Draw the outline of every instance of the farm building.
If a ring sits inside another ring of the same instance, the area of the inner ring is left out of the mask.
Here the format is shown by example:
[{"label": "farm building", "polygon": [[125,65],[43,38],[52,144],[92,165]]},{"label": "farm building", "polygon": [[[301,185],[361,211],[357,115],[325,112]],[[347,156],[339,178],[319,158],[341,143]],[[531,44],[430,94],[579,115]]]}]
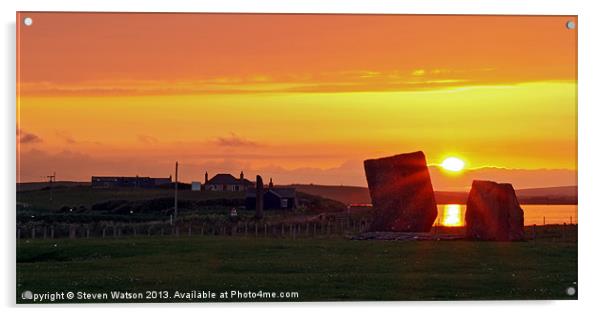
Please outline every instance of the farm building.
[{"label": "farm building", "polygon": [[160,178],[144,177],[136,176],[132,177],[116,176],[91,176],[91,186],[94,188],[126,187],[134,187],[151,188],[158,187],[172,183],[171,175],[169,178]]},{"label": "farm building", "polygon": [[193,181],[191,184],[191,190],[194,191],[200,191],[202,190],[202,186],[201,182]]},{"label": "farm building", "polygon": [[253,183],[250,181],[244,178],[244,173],[241,171],[239,178],[236,178],[230,174],[218,174],[214,176],[210,179],[208,179],[208,172],[205,173],[205,178],[204,191],[225,191],[232,192],[245,191],[249,188],[253,188]]},{"label": "farm building", "polygon": [[[271,179],[268,188],[264,188],[263,199],[263,208],[267,210],[289,210],[296,209],[298,205],[296,194],[296,189],[291,187],[274,187],[272,180]],[[246,190],[245,205],[247,210],[255,210],[256,206],[256,200],[257,188],[252,187]]]}]

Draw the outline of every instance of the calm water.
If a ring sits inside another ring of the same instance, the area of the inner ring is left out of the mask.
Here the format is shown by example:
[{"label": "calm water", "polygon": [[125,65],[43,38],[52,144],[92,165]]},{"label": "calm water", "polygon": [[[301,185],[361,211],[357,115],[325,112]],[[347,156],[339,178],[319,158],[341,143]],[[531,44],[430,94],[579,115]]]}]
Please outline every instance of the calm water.
[{"label": "calm water", "polygon": [[[524,211],[524,225],[531,225],[535,224],[539,225],[543,225],[545,216],[545,224],[550,224],[577,223],[577,205],[520,205]],[[438,217],[436,222],[443,226],[464,226],[464,216],[466,208],[466,205],[454,204],[440,204],[438,207]]]}]

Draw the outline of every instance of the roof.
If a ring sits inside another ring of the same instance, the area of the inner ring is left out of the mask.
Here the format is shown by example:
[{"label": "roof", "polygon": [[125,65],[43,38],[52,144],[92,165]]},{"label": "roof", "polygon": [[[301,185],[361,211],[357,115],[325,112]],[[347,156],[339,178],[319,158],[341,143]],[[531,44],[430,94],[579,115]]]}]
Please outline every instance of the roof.
[{"label": "roof", "polygon": [[273,191],[279,195],[280,197],[287,198],[295,198],[296,196],[296,189],[294,188],[271,188],[273,189],[269,189],[269,191]]},{"label": "roof", "polygon": [[[277,188],[264,188],[264,194],[265,194],[271,191],[274,194],[281,198],[296,198],[296,189],[291,187],[281,187]],[[246,197],[249,198],[255,198],[256,196],[256,188],[249,188],[246,192]]]},{"label": "roof", "polygon": [[236,178],[230,174],[216,174],[215,176],[210,179],[207,183],[207,184],[220,185],[252,185],[252,182],[246,179],[240,179]]}]

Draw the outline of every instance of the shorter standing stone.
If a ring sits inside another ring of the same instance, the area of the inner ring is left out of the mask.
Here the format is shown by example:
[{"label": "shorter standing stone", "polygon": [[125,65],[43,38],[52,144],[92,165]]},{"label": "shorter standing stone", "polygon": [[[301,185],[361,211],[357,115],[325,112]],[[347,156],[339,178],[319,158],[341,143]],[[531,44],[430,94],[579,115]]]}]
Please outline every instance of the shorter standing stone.
[{"label": "shorter standing stone", "polygon": [[488,181],[474,180],[468,197],[467,206],[465,217],[466,225],[466,237],[470,239],[480,240],[503,241],[515,241],[524,240],[524,233],[523,229],[524,221],[524,213],[519,203],[512,185],[507,183],[497,183],[492,181]]}]

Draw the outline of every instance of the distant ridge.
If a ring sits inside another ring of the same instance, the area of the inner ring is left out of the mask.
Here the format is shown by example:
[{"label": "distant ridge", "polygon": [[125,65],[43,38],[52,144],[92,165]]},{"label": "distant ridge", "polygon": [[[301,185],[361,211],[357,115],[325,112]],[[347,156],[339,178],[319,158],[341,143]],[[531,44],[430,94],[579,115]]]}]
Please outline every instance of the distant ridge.
[{"label": "distant ridge", "polygon": [[[368,204],[372,202],[367,187],[336,185],[292,184],[298,191],[338,201],[347,204]],[[578,186],[559,186],[557,187],[535,188],[522,189],[516,190],[517,196],[521,204],[578,204]],[[469,192],[446,191],[435,191],[435,197],[438,204],[465,204]],[[17,183],[17,192],[45,189],[49,187],[49,182]],[[53,183],[53,187],[57,188],[62,187],[62,188],[91,185],[89,182],[64,181],[57,181]]]},{"label": "distant ridge", "polygon": [[[562,187],[534,188],[516,190],[517,196],[521,204],[577,204],[578,196],[578,186],[560,186]],[[293,184],[292,186],[303,192],[328,198],[342,202],[346,204],[364,204],[371,203],[371,201],[368,189],[364,187],[348,186],[313,185],[299,184]],[[435,191],[435,197],[438,204],[465,204],[469,192],[441,191]]]},{"label": "distant ridge", "polygon": [[45,189],[51,185],[55,188],[64,187],[62,188],[69,187],[82,186],[86,185],[90,185],[90,182],[65,181],[56,181],[51,184],[46,181],[42,182],[29,182],[17,183],[17,192],[24,191],[29,191]]}]

